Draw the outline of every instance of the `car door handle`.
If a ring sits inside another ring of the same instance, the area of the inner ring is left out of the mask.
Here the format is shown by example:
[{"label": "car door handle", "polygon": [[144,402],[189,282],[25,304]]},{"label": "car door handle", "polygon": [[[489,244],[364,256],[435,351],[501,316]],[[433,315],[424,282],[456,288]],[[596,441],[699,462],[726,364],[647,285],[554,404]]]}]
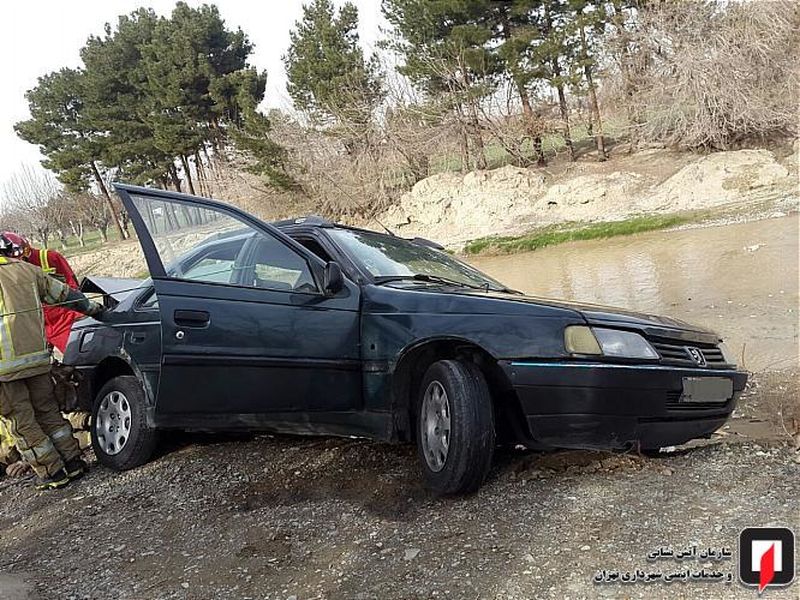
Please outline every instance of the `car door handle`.
[{"label": "car door handle", "polygon": [[207,311],[185,310],[174,310],[174,321],[176,325],[187,327],[204,328],[210,323],[210,315]]}]

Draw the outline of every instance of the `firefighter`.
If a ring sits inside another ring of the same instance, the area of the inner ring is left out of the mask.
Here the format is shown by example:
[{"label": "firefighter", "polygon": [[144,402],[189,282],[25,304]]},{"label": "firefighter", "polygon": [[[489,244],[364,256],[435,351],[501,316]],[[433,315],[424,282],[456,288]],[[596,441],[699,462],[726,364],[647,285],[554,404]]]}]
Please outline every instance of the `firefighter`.
[{"label": "firefighter", "polygon": [[81,452],[70,425],[59,412],[50,375],[50,354],[44,334],[44,317],[41,302],[52,305],[67,305],[86,315],[101,317],[104,308],[58,280],[45,274],[41,269],[22,261],[7,257],[14,247],[10,240],[0,234],[0,414],[21,457],[38,475],[37,489],[52,489],[64,486],[85,472],[86,464],[80,457]]},{"label": "firefighter", "polygon": [[[65,257],[54,250],[34,248],[25,237],[11,232],[3,232],[1,235],[11,242],[14,247],[11,256],[25,261],[41,268],[44,273],[58,279],[74,290],[79,290],[79,283],[71,267]],[[55,357],[60,360],[64,353],[73,323],[78,316],[77,312],[61,306],[44,306],[46,339],[55,349]]]},{"label": "firefighter", "polygon": [[[68,394],[71,385],[62,372],[61,365],[72,325],[80,313],[61,306],[44,306],[46,340],[53,348],[54,361],[52,372],[56,386],[57,399]],[[75,290],[79,289],[78,279],[65,257],[56,251],[52,250],[34,248],[24,236],[11,232],[3,232],[1,235],[12,243],[12,248],[7,255],[23,260],[41,268],[45,274],[56,278]],[[71,403],[65,403],[60,406],[75,430],[77,422],[82,424],[81,430],[88,431],[90,412],[70,412],[74,407]]]}]

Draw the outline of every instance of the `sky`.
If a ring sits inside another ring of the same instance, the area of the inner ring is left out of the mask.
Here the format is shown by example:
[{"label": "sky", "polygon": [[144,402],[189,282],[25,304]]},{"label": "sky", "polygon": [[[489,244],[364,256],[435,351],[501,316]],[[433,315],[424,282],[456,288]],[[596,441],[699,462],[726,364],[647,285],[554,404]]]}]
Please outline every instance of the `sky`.
[{"label": "sky", "polygon": [[[174,6],[175,0],[11,0],[3,3],[0,12],[5,25],[0,41],[0,72],[2,76],[0,87],[0,187],[24,165],[38,166],[41,156],[36,147],[18,138],[13,129],[14,124],[29,117],[24,93],[35,86],[38,77],[64,67],[76,67],[80,65],[79,51],[90,34],[102,35],[105,22],[116,23],[118,15],[129,13],[141,6],[153,8],[158,14],[168,15]],[[186,0],[193,7],[206,3],[215,3],[230,29],[241,27],[256,46],[250,62],[269,73],[264,108],[289,108],[291,103],[285,88],[286,79],[281,58],[289,46],[289,31],[302,14],[302,0],[222,0],[210,1]],[[383,23],[379,0],[351,0],[359,9],[359,32],[362,45],[369,54],[374,50]],[[334,0],[340,6],[344,0]]]}]

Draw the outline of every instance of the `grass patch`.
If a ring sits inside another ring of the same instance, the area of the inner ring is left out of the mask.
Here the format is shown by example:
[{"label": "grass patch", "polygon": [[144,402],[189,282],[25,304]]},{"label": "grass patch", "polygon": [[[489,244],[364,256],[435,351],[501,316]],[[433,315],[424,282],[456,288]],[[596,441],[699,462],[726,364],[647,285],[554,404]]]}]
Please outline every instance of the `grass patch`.
[{"label": "grass patch", "polygon": [[621,221],[598,223],[580,226],[574,224],[545,227],[520,236],[510,236],[506,237],[492,236],[469,242],[464,248],[464,254],[496,253],[500,254],[531,251],[544,247],[572,241],[608,238],[674,227],[697,219],[697,215],[689,214],[677,214],[636,217]]}]

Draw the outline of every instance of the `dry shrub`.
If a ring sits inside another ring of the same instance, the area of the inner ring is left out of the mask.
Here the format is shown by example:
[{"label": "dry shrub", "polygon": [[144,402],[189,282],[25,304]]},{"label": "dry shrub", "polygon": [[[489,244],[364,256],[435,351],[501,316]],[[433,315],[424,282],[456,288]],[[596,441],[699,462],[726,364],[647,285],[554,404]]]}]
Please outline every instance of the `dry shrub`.
[{"label": "dry shrub", "polygon": [[298,184],[299,192],[307,199],[312,211],[330,218],[349,221],[369,219],[387,208],[416,182],[430,174],[430,158],[446,144],[448,139],[448,126],[426,113],[424,107],[416,105],[395,105],[380,118],[369,124],[362,124],[341,122],[335,126],[324,128],[303,125],[285,115],[271,114],[274,135],[288,151],[288,172]]},{"label": "dry shrub", "polygon": [[793,0],[756,1],[749,2],[668,2],[655,4],[639,13],[631,27],[617,29],[616,60],[621,66],[616,82],[619,103],[626,106],[636,138],[690,148],[702,147],[724,149],[747,141],[796,134],[798,117],[798,85],[800,4]]}]

